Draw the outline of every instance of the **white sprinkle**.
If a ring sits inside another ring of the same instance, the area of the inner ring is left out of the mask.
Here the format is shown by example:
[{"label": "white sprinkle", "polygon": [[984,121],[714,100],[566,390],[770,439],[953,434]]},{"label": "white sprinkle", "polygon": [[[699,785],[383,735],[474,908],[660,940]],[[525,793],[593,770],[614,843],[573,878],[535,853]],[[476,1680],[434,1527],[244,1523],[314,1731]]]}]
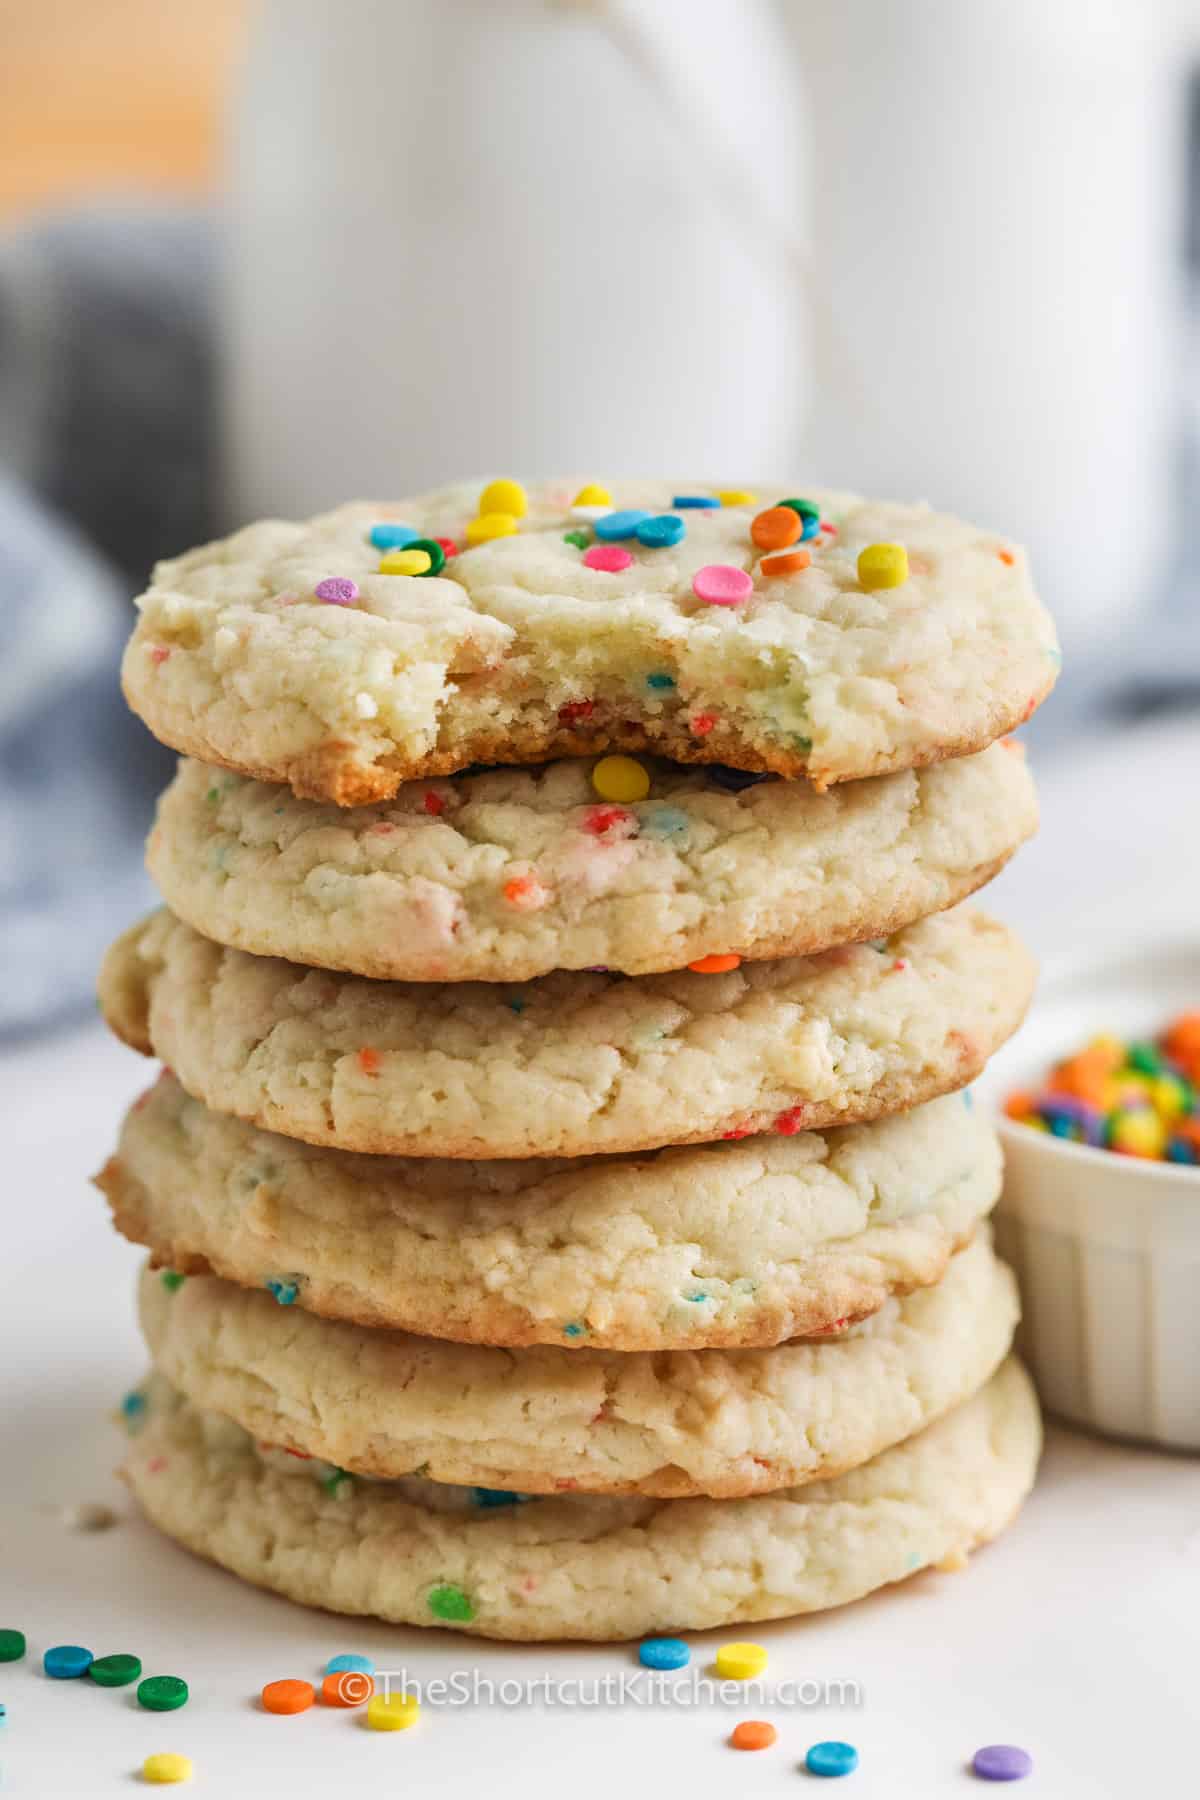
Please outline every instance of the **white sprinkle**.
[{"label": "white sprinkle", "polygon": [[215,650],[219,652],[223,652],[233,649],[237,643],[237,634],[230,628],[222,626],[215,632],[213,641]]},{"label": "white sprinkle", "polygon": [[367,719],[375,717],[378,713],[378,705],[375,699],[369,694],[365,692],[359,692],[355,697],[355,710],[360,718]]},{"label": "white sprinkle", "polygon": [[616,509],[610,504],[585,504],[572,506],[569,513],[570,519],[577,521],[590,523],[609,514]]}]

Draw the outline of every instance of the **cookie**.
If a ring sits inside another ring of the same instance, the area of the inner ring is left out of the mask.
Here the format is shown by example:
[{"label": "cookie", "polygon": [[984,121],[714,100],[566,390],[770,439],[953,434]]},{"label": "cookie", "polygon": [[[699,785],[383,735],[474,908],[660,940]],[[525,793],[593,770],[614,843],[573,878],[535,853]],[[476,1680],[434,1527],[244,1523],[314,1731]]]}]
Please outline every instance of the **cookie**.
[{"label": "cookie", "polygon": [[541,1347],[517,1351],[457,1344],[322,1319],[273,1297],[203,1275],[169,1286],[147,1268],[139,1289],[140,1320],[153,1365],[197,1406],[232,1418],[260,1441],[383,1480],[418,1474],[434,1481],[543,1494],[571,1490],[601,1494],[740,1497],[797,1485],[855,1468],[977,1392],[1009,1351],[1018,1315],[1015,1281],[993,1254],[985,1232],[952,1261],[940,1284],[888,1302],[873,1318],[834,1338],[741,1351],[708,1350],[643,1354]]},{"label": "cookie", "polygon": [[1036,799],[1020,748],[1010,740],[973,756],[817,793],[809,783],[766,779],[751,786],[740,772],[645,761],[646,798],[621,806],[601,801],[605,769],[583,759],[406,785],[391,804],[347,811],[293,798],[286,790],[185,761],[160,803],[147,854],[151,872],[171,908],[206,937],[249,952],[386,979],[508,981],[602,966],[633,975],[675,969],[716,953],[759,959],[813,953],[847,941],[881,937],[962,899],[992,877],[1037,824]]},{"label": "cookie", "polygon": [[957,908],[878,942],[709,974],[686,971],[627,980],[611,974],[559,973],[525,984],[401,984],[317,971],[216,946],[164,910],[131,928],[108,950],[99,993],[108,1023],[128,1044],[163,1058],[187,1090],[213,1108],[307,1141],[374,1153],[496,1158],[569,1155],[648,1148],[774,1129],[785,1134],[897,1112],[967,1083],[1021,1020],[1033,986],[1033,962],[1014,935],[982,914]]},{"label": "cookie", "polygon": [[149,1517],[170,1537],[257,1585],[323,1610],[519,1641],[618,1640],[664,1631],[696,1631],[829,1609],[970,1551],[1008,1525],[1032,1486],[1042,1438],[1033,1385],[1012,1357],[977,1395],[917,1435],[835,1480],[742,1500],[553,1497],[517,1503],[514,1496],[417,1480],[375,1484],[276,1452],[260,1453],[251,1437],[226,1418],[195,1410],[159,1376],[150,1383],[123,1468],[123,1476]]},{"label": "cookie", "polygon": [[[122,668],[128,702],[162,741],[202,761],[291,786],[297,795],[353,806],[391,797],[403,782],[483,763],[531,762],[610,749],[655,750],[680,762],[719,762],[834,784],[977,751],[1027,717],[1054,684],[1059,661],[1053,626],[1033,591],[1024,554],[995,534],[921,507],[866,502],[852,495],[781,487],[748,504],[672,506],[681,489],[670,483],[617,484],[606,517],[578,517],[572,482],[550,482],[507,496],[511,510],[484,503],[503,531],[477,543],[480,487],[462,483],[394,504],[356,502],[302,524],[268,520],[157,566]],[[780,574],[761,542],[792,534],[794,567]],[[903,547],[887,566],[859,564],[860,553],[877,543]],[[380,540],[410,532],[423,541],[413,561]],[[773,507],[781,495],[810,508],[807,516]],[[776,511],[766,529],[754,523],[761,509]],[[668,513],[679,525],[648,524]]]},{"label": "cookie", "polygon": [[874,1124],[627,1156],[500,1162],[371,1158],[301,1144],[206,1109],[165,1072],[125,1118],[118,1151],[98,1178],[119,1229],[175,1272],[213,1273],[255,1289],[283,1283],[305,1310],[358,1323],[469,1342],[516,1346],[540,1343],[634,1351],[762,1346],[835,1328],[878,1311],[890,1297],[937,1281],[999,1196],[1001,1165],[997,1134],[969,1094],[951,1095]]}]

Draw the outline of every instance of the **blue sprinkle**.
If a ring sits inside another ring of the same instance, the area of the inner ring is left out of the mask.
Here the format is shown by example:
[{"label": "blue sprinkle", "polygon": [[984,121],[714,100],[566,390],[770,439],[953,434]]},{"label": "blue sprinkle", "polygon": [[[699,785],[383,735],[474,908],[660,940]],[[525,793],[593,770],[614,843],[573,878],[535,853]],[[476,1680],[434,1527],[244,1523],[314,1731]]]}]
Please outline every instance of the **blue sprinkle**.
[{"label": "blue sprinkle", "polygon": [[523,1496],[516,1492],[479,1487],[472,1487],[470,1491],[473,1502],[482,1509],[504,1508],[521,1504]]},{"label": "blue sprinkle", "polygon": [[59,1645],[46,1650],[43,1657],[43,1665],[46,1675],[53,1679],[63,1680],[80,1678],[86,1673],[94,1660],[93,1653],[88,1649],[74,1645]]},{"label": "blue sprinkle", "polygon": [[296,1301],[299,1290],[299,1280],[295,1278],[267,1278],[264,1283],[265,1288],[281,1306],[290,1306]]},{"label": "blue sprinkle", "polygon": [[674,677],[664,672],[656,672],[646,676],[646,686],[652,690],[661,691],[673,690],[677,685]]},{"label": "blue sprinkle", "polygon": [[642,815],[641,824],[643,833],[647,832],[655,836],[669,837],[688,832],[689,826],[688,815],[678,808],[668,807],[660,807],[650,813]]},{"label": "blue sprinkle", "polygon": [[1180,1164],[1195,1164],[1197,1160],[1196,1150],[1189,1141],[1179,1138],[1171,1139],[1167,1149],[1166,1156],[1168,1161]]},{"label": "blue sprinkle", "polygon": [[526,1002],[520,998],[515,997],[507,1000],[506,1004],[511,1011],[518,1016],[522,1014],[525,1009]]},{"label": "blue sprinkle", "polygon": [[808,1750],[804,1765],[811,1775],[826,1777],[841,1777],[851,1774],[858,1766],[859,1759],[857,1751],[852,1745],[838,1741],[826,1741],[814,1745]]},{"label": "blue sprinkle", "polygon": [[141,1392],[134,1390],[126,1394],[122,1399],[120,1409],[124,1418],[132,1419],[141,1415],[146,1409],[146,1398]]},{"label": "blue sprinkle", "polygon": [[969,1087],[962,1090],[962,1098],[964,1107],[968,1111],[974,1110],[974,1097],[973,1092]]},{"label": "blue sprinkle", "polygon": [[736,793],[769,779],[766,773],[740,770],[716,763],[707,765],[706,770],[709,779],[717,786],[728,791]]},{"label": "blue sprinkle", "polygon": [[683,520],[672,514],[664,514],[643,520],[636,528],[636,537],[641,544],[649,548],[669,547],[678,544],[686,535],[686,528]]},{"label": "blue sprinkle", "polygon": [[563,1335],[572,1339],[576,1339],[585,1335],[587,1327],[582,1324],[573,1322],[568,1324],[563,1327]]},{"label": "blue sprinkle", "polygon": [[639,526],[652,515],[641,509],[619,509],[606,514],[594,521],[594,530],[597,537],[603,541],[616,541],[634,536]]},{"label": "blue sprinkle", "polygon": [[684,1299],[690,1303],[702,1303],[707,1301],[710,1297],[704,1291],[684,1295]]},{"label": "blue sprinkle", "polygon": [[332,1657],[326,1665],[325,1673],[329,1674],[347,1671],[360,1672],[369,1675],[375,1675],[375,1664],[370,1658],[354,1653],[347,1653]]},{"label": "blue sprinkle", "polygon": [[410,526],[403,524],[380,523],[372,527],[369,535],[371,543],[378,549],[402,548],[413,542],[421,536],[420,532]]},{"label": "blue sprinkle", "polygon": [[0,1703],[0,1726],[3,1726],[7,1717],[7,1709],[4,1703]]},{"label": "blue sprinkle", "polygon": [[720,500],[714,497],[697,495],[675,495],[672,501],[672,506],[677,509],[719,509],[721,505]]},{"label": "blue sprinkle", "polygon": [[687,1666],[690,1661],[690,1650],[687,1644],[681,1640],[670,1638],[652,1638],[641,1642],[638,1653],[639,1662],[645,1667],[657,1671],[675,1670]]}]

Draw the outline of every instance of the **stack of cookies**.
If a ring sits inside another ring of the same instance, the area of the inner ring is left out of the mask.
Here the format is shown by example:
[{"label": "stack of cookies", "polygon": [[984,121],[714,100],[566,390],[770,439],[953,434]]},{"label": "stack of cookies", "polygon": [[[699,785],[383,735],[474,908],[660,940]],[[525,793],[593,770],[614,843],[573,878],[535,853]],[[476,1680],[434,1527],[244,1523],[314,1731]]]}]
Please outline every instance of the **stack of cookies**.
[{"label": "stack of cookies", "polygon": [[1037,822],[1022,751],[1002,739],[1051,689],[1058,649],[1018,548],[937,513],[813,491],[802,496],[504,481],[445,489],[395,506],[352,504],[305,524],[266,521],[158,568],[124,665],[130,704],[184,759],[160,806],[148,858],[167,905],[109,951],[100,992],[110,1026],[166,1068],[130,1113],[101,1181],[120,1231],[151,1251],[139,1300],[154,1373],[128,1403],[128,1483],[165,1533],[252,1581],[335,1611],[516,1639],[609,1638],[746,1623],[833,1606],[930,1565],[954,1563],[1009,1522],[1032,1482],[1040,1442],[1036,1401],[1010,1350],[1018,1300],[985,1224],[1001,1180],[996,1135],[962,1090],[1023,1017],[1034,971],[1018,940],[963,900],[996,873]]}]

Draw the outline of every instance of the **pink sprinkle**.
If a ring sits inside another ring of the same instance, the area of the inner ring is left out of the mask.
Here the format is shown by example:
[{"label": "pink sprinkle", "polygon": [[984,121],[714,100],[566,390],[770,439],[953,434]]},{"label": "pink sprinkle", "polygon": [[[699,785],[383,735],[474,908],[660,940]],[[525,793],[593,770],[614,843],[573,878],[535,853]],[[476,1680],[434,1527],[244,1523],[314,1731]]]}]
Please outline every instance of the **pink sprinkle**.
[{"label": "pink sprinkle", "polygon": [[146,1466],[148,1473],[153,1474],[159,1473],[166,1469],[168,1465],[166,1457],[158,1456],[149,1461]]},{"label": "pink sprinkle", "polygon": [[906,970],[907,966],[907,962],[903,959],[896,959],[892,965],[892,972],[902,972]]},{"label": "pink sprinkle", "polygon": [[744,570],[731,565],[706,565],[697,571],[692,584],[695,595],[711,605],[734,606],[745,600],[753,591],[752,577]]},{"label": "pink sprinkle", "polygon": [[150,654],[152,662],[156,665],[161,665],[168,659],[171,653],[170,648],[161,646],[156,646],[151,649]]},{"label": "pink sprinkle", "polygon": [[539,1585],[537,1579],[531,1576],[526,1576],[522,1582],[522,1590],[527,1593],[531,1593],[535,1591]]},{"label": "pink sprinkle", "polygon": [[837,527],[826,521],[821,521],[820,530],[824,533],[834,536],[838,535]]},{"label": "pink sprinkle", "polygon": [[359,597],[359,589],[357,583],[350,578],[328,578],[318,583],[314,590],[315,596],[325,602],[340,605],[350,605]]},{"label": "pink sprinkle", "polygon": [[629,567],[633,561],[632,555],[618,544],[601,544],[592,545],[585,553],[582,560],[586,567],[604,572],[619,573]]}]

